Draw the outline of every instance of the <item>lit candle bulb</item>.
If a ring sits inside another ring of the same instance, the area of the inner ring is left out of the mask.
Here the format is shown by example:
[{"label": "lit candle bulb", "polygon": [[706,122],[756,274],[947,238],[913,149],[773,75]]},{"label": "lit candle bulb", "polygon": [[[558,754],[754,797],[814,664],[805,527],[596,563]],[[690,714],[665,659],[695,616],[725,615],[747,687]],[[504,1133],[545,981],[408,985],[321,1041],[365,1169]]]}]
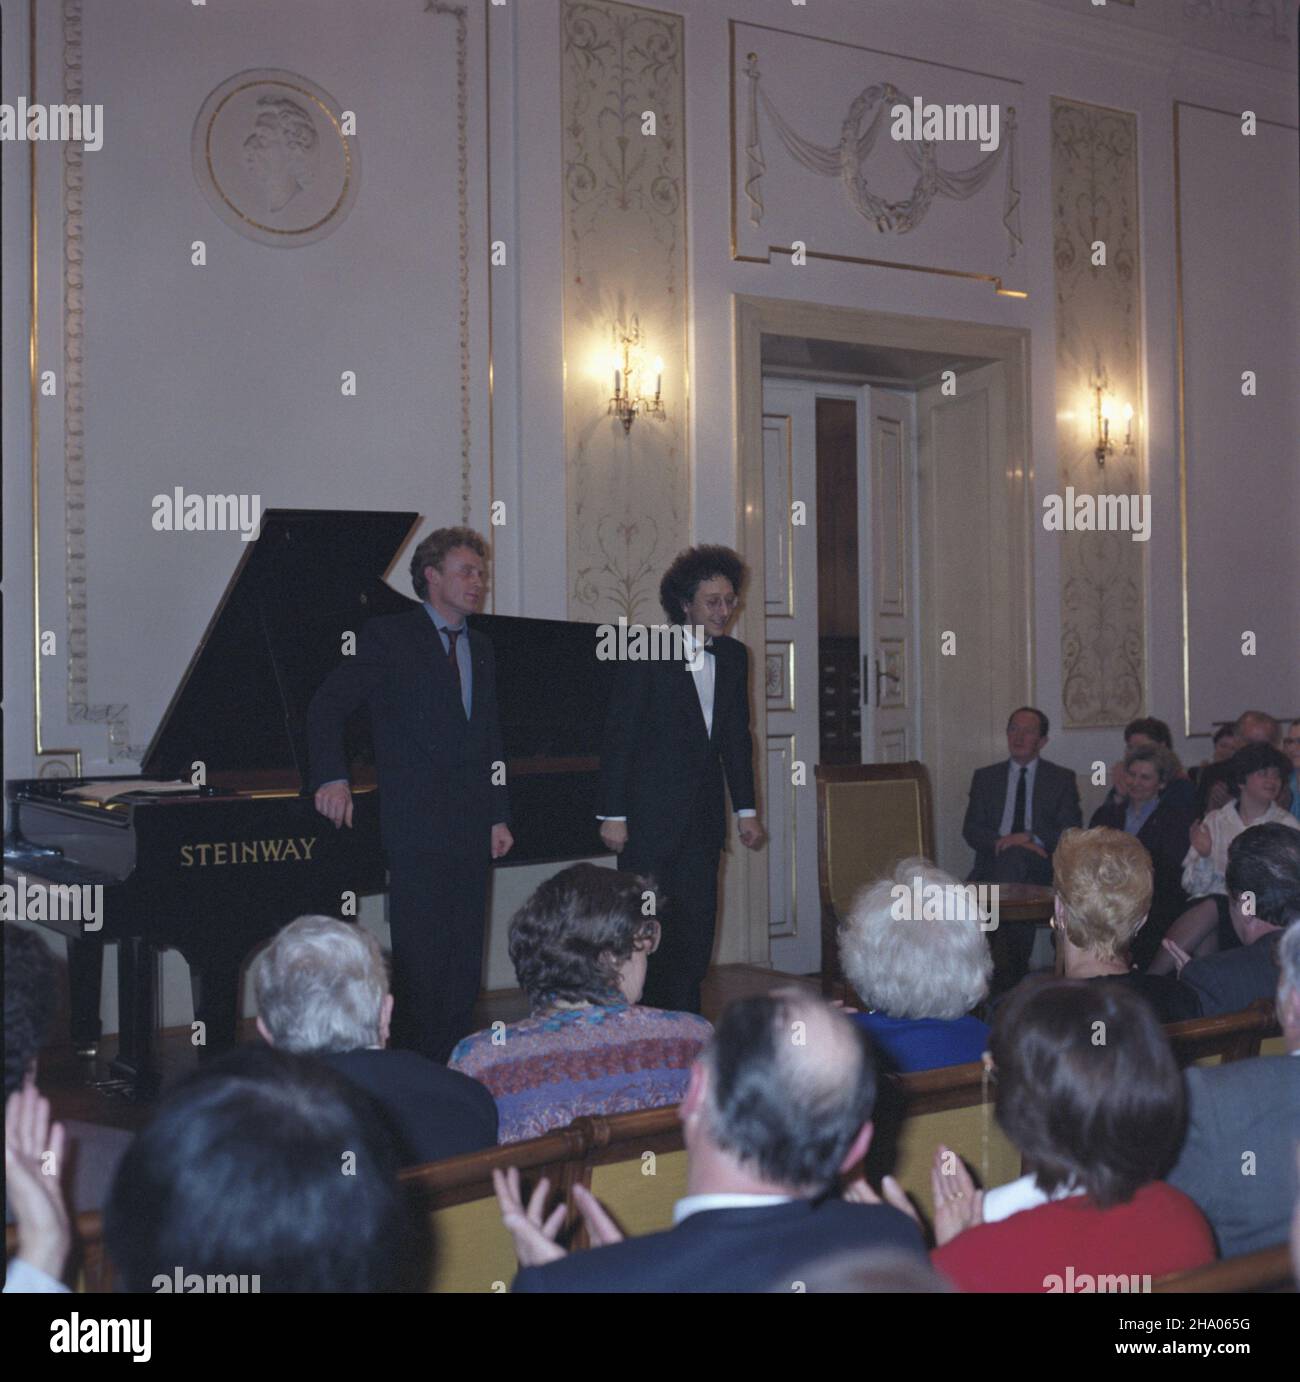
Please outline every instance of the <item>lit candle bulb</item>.
[{"label": "lit candle bulb", "polygon": [[655,396],[657,400],[660,397],[662,385],[663,361],[661,357],[657,357],[655,362],[656,376],[656,385]]}]

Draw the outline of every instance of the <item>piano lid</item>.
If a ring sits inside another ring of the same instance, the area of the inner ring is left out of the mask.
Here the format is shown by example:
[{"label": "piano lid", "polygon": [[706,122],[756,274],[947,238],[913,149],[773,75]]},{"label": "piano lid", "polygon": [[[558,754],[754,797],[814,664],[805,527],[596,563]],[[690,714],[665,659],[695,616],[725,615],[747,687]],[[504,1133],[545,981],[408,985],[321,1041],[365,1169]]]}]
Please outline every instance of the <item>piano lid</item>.
[{"label": "piano lid", "polygon": [[206,764],[207,773],[305,768],[304,721],[310,697],[339,659],[343,631],[357,631],[373,615],[398,612],[415,604],[386,585],[383,578],[420,518],[411,512],[270,509],[263,513],[259,537],[246,548],[144,757],[143,773],[150,778],[189,777],[196,759]]}]

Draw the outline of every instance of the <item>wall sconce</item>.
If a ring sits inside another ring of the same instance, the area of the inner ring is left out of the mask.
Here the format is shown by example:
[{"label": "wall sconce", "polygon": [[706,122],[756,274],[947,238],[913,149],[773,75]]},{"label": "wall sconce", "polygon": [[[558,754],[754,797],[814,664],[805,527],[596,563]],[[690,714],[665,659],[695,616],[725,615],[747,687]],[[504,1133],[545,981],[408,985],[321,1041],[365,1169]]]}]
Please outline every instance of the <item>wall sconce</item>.
[{"label": "wall sconce", "polygon": [[[1099,383],[1095,386],[1096,402],[1096,429],[1097,443],[1094,454],[1100,467],[1104,466],[1106,457],[1114,452],[1114,444],[1111,439],[1111,424],[1116,418],[1116,405],[1103,386]],[[1124,403],[1121,412],[1125,424],[1124,449],[1126,454],[1133,450],[1132,431],[1134,412],[1132,403]]]},{"label": "wall sconce", "polygon": [[[621,335],[612,359],[614,391],[608,406],[608,415],[620,418],[625,434],[629,433],[636,417],[642,415],[662,421],[666,415],[662,399],[663,360],[656,357],[651,368],[646,362],[638,319],[634,318],[629,332]],[[653,369],[653,392],[648,391]]]}]

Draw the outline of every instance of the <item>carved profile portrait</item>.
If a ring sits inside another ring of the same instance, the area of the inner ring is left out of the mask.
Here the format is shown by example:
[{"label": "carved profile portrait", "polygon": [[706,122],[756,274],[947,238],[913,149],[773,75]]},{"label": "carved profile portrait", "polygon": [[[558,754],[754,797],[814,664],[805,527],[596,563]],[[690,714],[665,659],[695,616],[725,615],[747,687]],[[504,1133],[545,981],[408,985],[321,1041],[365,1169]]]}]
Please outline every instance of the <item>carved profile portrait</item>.
[{"label": "carved profile portrait", "polygon": [[273,213],[281,211],[292,198],[312,184],[317,172],[319,138],[312,117],[300,104],[286,97],[263,95],[257,98],[258,113],[252,131],[244,142],[244,160],[264,194],[266,210]]},{"label": "carved profile portrait", "polygon": [[287,71],[260,69],[236,74],[212,91],[200,109],[192,135],[192,164],[195,178],[214,211],[232,229],[263,244],[282,247],[312,243],[337,230],[355,201],[360,177],[359,148],[350,117],[328,93],[306,78]]}]

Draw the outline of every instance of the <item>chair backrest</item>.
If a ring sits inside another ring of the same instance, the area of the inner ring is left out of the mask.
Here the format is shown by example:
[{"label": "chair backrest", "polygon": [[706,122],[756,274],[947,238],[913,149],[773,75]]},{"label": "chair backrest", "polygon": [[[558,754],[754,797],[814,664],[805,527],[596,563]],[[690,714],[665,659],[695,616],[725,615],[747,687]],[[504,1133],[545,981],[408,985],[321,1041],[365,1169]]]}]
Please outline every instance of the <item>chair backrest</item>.
[{"label": "chair backrest", "polygon": [[1195,1019],[1169,1024],[1165,1028],[1180,1064],[1205,1063],[1224,1063],[1259,1056],[1264,1039],[1278,1036],[1280,1032],[1272,1000],[1259,1000],[1237,1013]]},{"label": "chair backrest", "polygon": [[912,761],[899,764],[817,765],[819,879],[822,916],[822,991],[832,995],[843,982],[836,932],[856,893],[865,885],[891,872],[898,860],[914,855],[932,859],[934,847],[933,808],[929,776],[923,763]]},{"label": "chair backrest", "polygon": [[571,1190],[581,1175],[585,1145],[584,1134],[573,1125],[541,1137],[464,1155],[403,1171],[399,1176],[414,1211],[431,1216],[434,1239],[434,1264],[429,1290],[441,1292],[486,1292],[507,1290],[517,1268],[512,1238],[501,1223],[491,1174],[497,1169],[518,1168],[527,1193],[544,1177],[549,1180],[553,1195],[569,1204],[569,1230],[575,1218]]},{"label": "chair backrest", "polygon": [[1297,1288],[1289,1247],[1283,1244],[1271,1248],[1217,1262],[1195,1270],[1174,1274],[1155,1280],[1151,1286],[1152,1293],[1278,1293],[1295,1292]]},{"label": "chair backrest", "polygon": [[875,1133],[866,1161],[868,1179],[877,1184],[884,1174],[891,1174],[930,1219],[934,1216],[930,1176],[936,1150],[941,1144],[968,1164],[981,1187],[990,1188],[1018,1178],[1022,1173],[1021,1155],[993,1117],[994,1086],[982,1063],[978,1062],[935,1070],[888,1076],[881,1082],[874,1119]]},{"label": "chair backrest", "polygon": [[[492,1180],[493,1169],[518,1168],[527,1189],[546,1176],[554,1197],[568,1203],[566,1238],[572,1248],[587,1247],[585,1229],[573,1203],[573,1187],[580,1182],[592,1190],[627,1233],[639,1235],[671,1227],[673,1205],[686,1191],[686,1154],[677,1106],[581,1119],[561,1130],[533,1139],[405,1170],[400,1177],[415,1212],[431,1215],[435,1237],[435,1263],[429,1289],[442,1292],[507,1290],[517,1268],[512,1241],[501,1223]],[[945,1145],[968,1163],[986,1188],[1002,1184],[1022,1174],[1019,1154],[993,1118],[993,1088],[980,1062],[883,1078],[875,1116],[876,1132],[866,1165],[873,1182],[887,1171],[932,1216],[930,1170],[936,1146]],[[1244,1059],[1259,1054],[1261,1042],[1278,1030],[1272,1004],[1261,1002],[1237,1014],[1172,1024],[1165,1028],[1180,1062]],[[75,1288],[88,1294],[112,1291],[114,1274],[103,1250],[101,1214],[94,1212],[76,1215],[73,1232]],[[15,1227],[6,1230],[7,1255],[12,1257],[18,1244]],[[1208,1285],[1175,1289],[1283,1289]]]}]

